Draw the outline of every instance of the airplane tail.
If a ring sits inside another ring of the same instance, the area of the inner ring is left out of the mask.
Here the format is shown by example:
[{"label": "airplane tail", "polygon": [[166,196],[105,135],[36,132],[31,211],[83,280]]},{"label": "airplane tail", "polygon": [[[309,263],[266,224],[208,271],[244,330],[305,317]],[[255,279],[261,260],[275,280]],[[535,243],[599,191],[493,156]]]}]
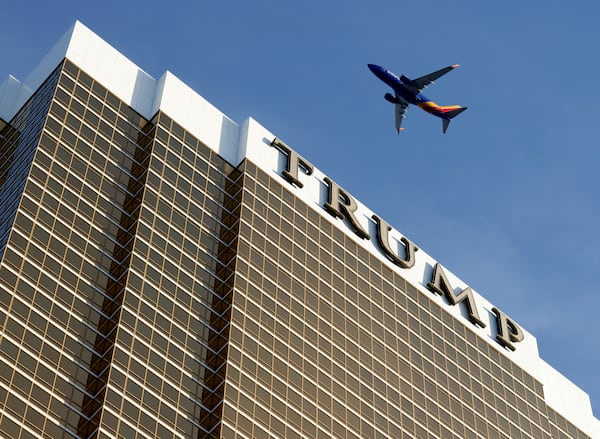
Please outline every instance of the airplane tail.
[{"label": "airplane tail", "polygon": [[460,114],[469,107],[462,107],[454,105],[455,106],[441,107],[442,115],[443,133],[446,133],[448,127],[452,119]]}]

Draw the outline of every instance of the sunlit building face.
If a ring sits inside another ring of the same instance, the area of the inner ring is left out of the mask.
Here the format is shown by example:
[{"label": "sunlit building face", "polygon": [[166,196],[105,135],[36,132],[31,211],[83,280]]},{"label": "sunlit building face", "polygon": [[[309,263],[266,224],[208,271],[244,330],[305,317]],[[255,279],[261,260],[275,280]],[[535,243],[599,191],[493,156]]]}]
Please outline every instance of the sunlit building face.
[{"label": "sunlit building face", "polygon": [[[167,438],[521,438],[591,437],[547,403],[542,381],[512,359],[512,350],[484,335],[498,330],[494,314],[476,313],[480,324],[472,324],[477,298],[464,294],[456,304],[434,288],[416,284],[405,274],[414,269],[408,254],[393,260],[386,222],[361,223],[354,205],[341,219],[325,206],[307,201],[298,182],[313,172],[308,161],[294,161],[306,171],[302,175],[285,168],[285,152],[259,139],[260,154],[276,157],[269,168],[251,155],[237,154],[237,161],[222,146],[229,128],[215,127],[209,111],[203,123],[220,132],[220,143],[202,139],[194,126],[159,106],[143,111],[69,56],[57,64],[33,93],[0,128],[0,437],[15,438]],[[505,317],[507,343],[518,345],[519,327]],[[350,196],[337,189],[339,198],[348,206]],[[386,236],[368,236],[378,225]],[[92,33],[76,23],[76,32]],[[357,237],[356,228],[370,229]]]}]

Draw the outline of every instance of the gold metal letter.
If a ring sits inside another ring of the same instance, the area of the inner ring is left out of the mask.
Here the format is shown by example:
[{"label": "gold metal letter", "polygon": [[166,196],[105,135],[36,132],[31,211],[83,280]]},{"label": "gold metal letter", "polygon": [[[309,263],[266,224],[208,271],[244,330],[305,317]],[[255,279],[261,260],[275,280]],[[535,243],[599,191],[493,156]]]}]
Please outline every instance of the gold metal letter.
[{"label": "gold metal letter", "polygon": [[375,215],[371,216],[377,222],[377,236],[379,244],[384,253],[397,265],[403,268],[410,268],[414,266],[415,260],[414,254],[418,249],[414,244],[406,238],[402,237],[401,241],[404,245],[406,249],[406,258],[402,259],[396,254],[392,250],[389,243],[389,231],[392,229],[390,225],[382,219]]},{"label": "gold metal letter", "polygon": [[492,310],[496,316],[496,321],[498,330],[498,334],[496,336],[496,340],[503,346],[508,348],[513,351],[515,350],[515,346],[512,344],[522,341],[524,337],[524,335],[521,329],[514,321],[510,319],[501,311],[494,307]]},{"label": "gold metal letter", "polygon": [[286,169],[282,172],[282,176],[289,182],[296,185],[297,187],[302,188],[304,184],[299,180],[298,171],[299,167],[302,167],[304,171],[307,175],[311,175],[314,169],[312,164],[304,159],[286,144],[277,138],[274,138],[270,146],[276,147],[285,154],[287,158],[286,163]]},{"label": "gold metal letter", "polygon": [[426,285],[430,290],[440,295],[445,295],[449,302],[453,305],[463,302],[467,308],[469,315],[469,320],[473,323],[483,328],[487,327],[485,324],[480,318],[477,309],[472,291],[470,287],[468,287],[463,290],[457,295],[455,295],[440,263],[436,263],[433,273],[432,280]]},{"label": "gold metal letter", "polygon": [[351,224],[353,229],[358,236],[364,239],[369,239],[370,235],[362,227],[353,214],[357,209],[356,201],[335,183],[325,176],[324,181],[329,186],[328,197],[328,202],[324,203],[324,208],[332,215],[341,219],[347,218]]}]

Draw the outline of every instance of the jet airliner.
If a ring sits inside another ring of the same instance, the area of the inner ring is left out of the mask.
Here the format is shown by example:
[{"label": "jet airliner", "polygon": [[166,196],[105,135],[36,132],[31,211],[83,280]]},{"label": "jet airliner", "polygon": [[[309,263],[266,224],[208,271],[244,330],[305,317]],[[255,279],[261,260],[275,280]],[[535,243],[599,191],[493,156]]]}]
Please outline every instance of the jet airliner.
[{"label": "jet airliner", "polygon": [[394,90],[394,96],[390,93],[385,93],[384,98],[395,105],[395,126],[398,133],[402,130],[401,125],[409,104],[415,105],[421,108],[425,111],[442,119],[442,125],[443,133],[445,133],[451,120],[468,108],[457,105],[440,106],[423,95],[420,91],[425,88],[438,78],[459,66],[458,64],[446,67],[434,72],[412,80],[404,75],[398,76],[392,72],[382,67],[372,64],[368,64],[369,69],[381,80]]}]

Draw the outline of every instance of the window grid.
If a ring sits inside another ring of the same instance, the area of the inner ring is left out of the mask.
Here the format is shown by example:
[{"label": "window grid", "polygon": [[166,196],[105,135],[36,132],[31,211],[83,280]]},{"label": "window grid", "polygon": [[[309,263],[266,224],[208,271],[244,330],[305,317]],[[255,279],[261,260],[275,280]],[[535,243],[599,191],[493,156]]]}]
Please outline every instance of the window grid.
[{"label": "window grid", "polygon": [[[238,375],[251,376],[268,371],[286,383],[286,399],[298,393],[307,404],[302,410],[317,410],[315,420],[302,411],[300,418],[312,421],[330,435],[335,434],[334,426],[346,428],[348,437],[409,434],[419,437],[553,437],[541,386],[466,326],[371,255],[320,215],[298,200],[251,163],[245,162],[246,175],[238,250],[235,310],[230,352],[253,352],[254,356],[231,357],[239,369],[231,368],[232,397],[239,384]],[[334,406],[359,403],[359,426],[353,426],[347,421],[353,416],[335,415]],[[279,424],[253,419],[274,436],[284,432],[277,430]],[[304,377],[300,388],[288,381],[290,374]],[[342,389],[345,385],[353,389],[334,394],[328,389]],[[278,390],[256,385],[262,392]],[[341,377],[340,370],[355,370]],[[318,389],[325,389],[323,399]]]},{"label": "window grid", "polygon": [[0,435],[17,438],[20,433],[45,437],[108,435],[112,437],[403,437],[586,437],[544,404],[542,386],[481,338],[339,229],[334,219],[297,199],[292,192],[247,160],[237,170],[161,112],[147,121],[67,60],[9,124],[0,122],[0,204],[8,208],[0,210],[0,385]]}]

